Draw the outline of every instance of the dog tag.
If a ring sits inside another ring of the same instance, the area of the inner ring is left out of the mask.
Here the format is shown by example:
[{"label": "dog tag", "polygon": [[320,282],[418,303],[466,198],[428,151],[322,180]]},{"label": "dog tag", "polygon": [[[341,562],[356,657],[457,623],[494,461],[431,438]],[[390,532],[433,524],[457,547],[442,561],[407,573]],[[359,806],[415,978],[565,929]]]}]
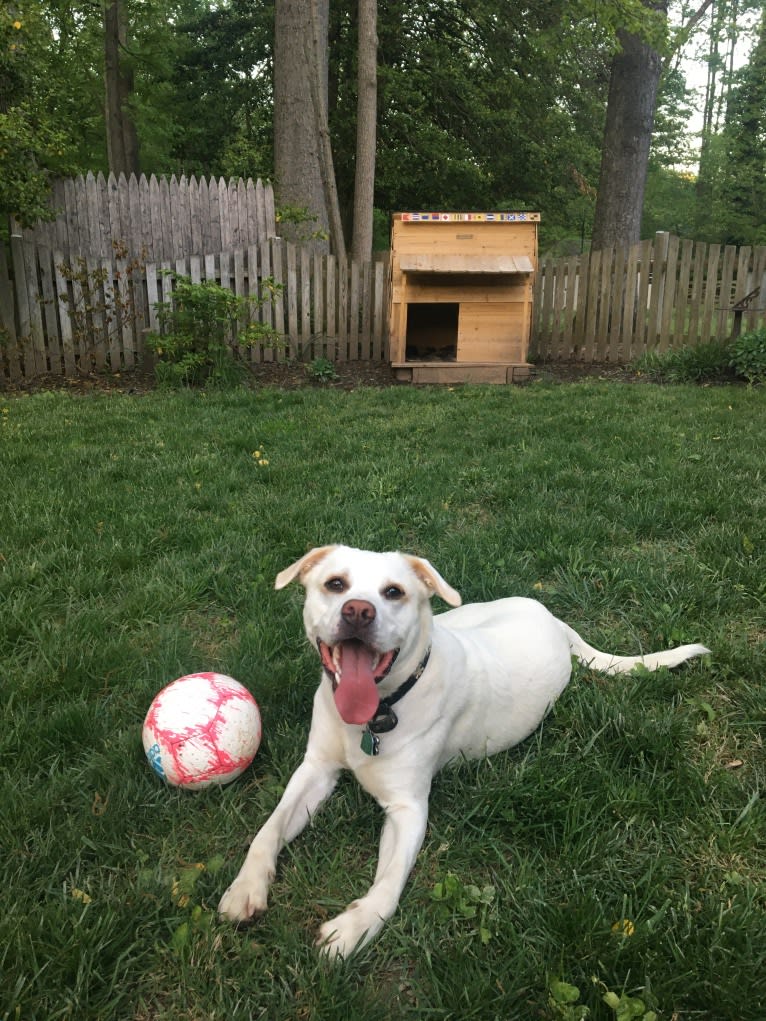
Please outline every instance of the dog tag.
[{"label": "dog tag", "polygon": [[398,719],[393,709],[387,705],[381,702],[373,719],[369,722],[368,727],[373,734],[381,734],[391,732],[397,725]]},{"label": "dog tag", "polygon": [[363,732],[360,746],[363,753],[370,756],[378,756],[380,741],[376,734],[372,733],[367,726]]}]

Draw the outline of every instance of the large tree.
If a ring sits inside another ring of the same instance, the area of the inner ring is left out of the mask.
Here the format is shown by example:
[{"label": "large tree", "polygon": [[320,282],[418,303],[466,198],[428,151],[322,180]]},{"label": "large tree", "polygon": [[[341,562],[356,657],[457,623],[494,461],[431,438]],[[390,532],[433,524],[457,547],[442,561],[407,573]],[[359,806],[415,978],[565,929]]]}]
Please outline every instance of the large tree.
[{"label": "large tree", "polygon": [[377,127],[377,0],[359,0],[358,37],[357,118],[353,223],[352,256],[359,260],[369,259],[372,249]]},{"label": "large tree", "polygon": [[109,170],[116,175],[123,173],[127,177],[132,173],[138,174],[140,170],[138,138],[131,106],[134,88],[134,75],[127,49],[128,20],[125,0],[110,0],[104,6],[104,41],[105,119]]},{"label": "large tree", "polygon": [[[597,198],[591,244],[594,250],[610,246],[627,246],[640,240],[641,221],[656,102],[662,67],[662,58],[657,45],[636,31],[617,30],[619,48],[612,61]],[[645,7],[665,19],[667,15],[667,0],[646,0]]]},{"label": "large tree", "polygon": [[304,210],[319,231],[329,232],[330,218],[322,171],[322,150],[324,142],[320,134],[327,117],[327,88],[329,0],[275,0],[274,56],[274,164],[276,189],[279,202],[296,210]]}]

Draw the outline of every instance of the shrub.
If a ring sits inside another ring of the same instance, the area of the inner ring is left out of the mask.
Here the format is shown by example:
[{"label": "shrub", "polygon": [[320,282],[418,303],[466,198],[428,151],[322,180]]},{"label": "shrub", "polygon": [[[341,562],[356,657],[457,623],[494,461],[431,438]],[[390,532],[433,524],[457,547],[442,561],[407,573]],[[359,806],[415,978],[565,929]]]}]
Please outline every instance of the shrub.
[{"label": "shrub", "polygon": [[337,380],[339,376],[332,361],[324,357],[318,357],[305,366],[306,373],[312,380],[322,383],[328,383]]},{"label": "shrub", "polygon": [[729,347],[729,364],[736,374],[752,384],[766,382],[766,327],[758,330],[750,331],[741,334]]},{"label": "shrub", "polygon": [[731,376],[730,353],[727,345],[714,341],[708,343],[660,352],[647,352],[632,364],[632,368],[662,382],[680,383],[685,382],[704,382],[725,379]]},{"label": "shrub", "polygon": [[255,298],[241,297],[211,281],[193,283],[190,278],[170,272],[174,290],[170,301],[156,303],[161,331],[148,334],[147,345],[157,355],[156,374],[158,383],[168,385],[196,385],[231,386],[241,381],[245,370],[239,349],[266,342],[274,345],[278,336],[272,327],[260,322],[249,322],[251,313],[273,299],[279,287],[270,280],[263,281],[265,294]]}]

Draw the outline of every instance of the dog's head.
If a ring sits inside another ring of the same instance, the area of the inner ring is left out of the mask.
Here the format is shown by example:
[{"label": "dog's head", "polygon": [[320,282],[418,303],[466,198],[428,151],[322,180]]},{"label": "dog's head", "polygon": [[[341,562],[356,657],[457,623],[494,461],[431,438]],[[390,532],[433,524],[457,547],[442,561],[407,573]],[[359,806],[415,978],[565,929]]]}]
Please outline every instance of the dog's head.
[{"label": "dog's head", "polygon": [[313,550],[277,575],[275,587],[280,590],[296,578],[305,586],[304,623],[309,641],[317,648],[325,671],[331,679],[336,705],[343,721],[355,724],[366,724],[376,712],[380,697],[378,687],[389,675],[406,677],[416,668],[430,642],[431,628],[430,596],[437,594],[453,607],[461,604],[460,596],[425,559],[399,553],[376,553],[343,546],[326,546]]}]

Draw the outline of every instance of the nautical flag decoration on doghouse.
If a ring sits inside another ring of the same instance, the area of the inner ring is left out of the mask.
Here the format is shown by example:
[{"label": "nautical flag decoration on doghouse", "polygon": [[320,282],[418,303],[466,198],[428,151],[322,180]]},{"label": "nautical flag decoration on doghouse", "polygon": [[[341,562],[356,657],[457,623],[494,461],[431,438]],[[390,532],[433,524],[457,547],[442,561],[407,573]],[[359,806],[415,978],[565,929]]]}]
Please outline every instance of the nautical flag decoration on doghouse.
[{"label": "nautical flag decoration on doghouse", "polygon": [[533,277],[537,266],[537,235],[540,213],[523,211],[469,212],[411,211],[393,215],[391,261],[390,351],[396,376],[416,382],[468,380],[502,382],[529,376],[527,356],[531,323]]}]

